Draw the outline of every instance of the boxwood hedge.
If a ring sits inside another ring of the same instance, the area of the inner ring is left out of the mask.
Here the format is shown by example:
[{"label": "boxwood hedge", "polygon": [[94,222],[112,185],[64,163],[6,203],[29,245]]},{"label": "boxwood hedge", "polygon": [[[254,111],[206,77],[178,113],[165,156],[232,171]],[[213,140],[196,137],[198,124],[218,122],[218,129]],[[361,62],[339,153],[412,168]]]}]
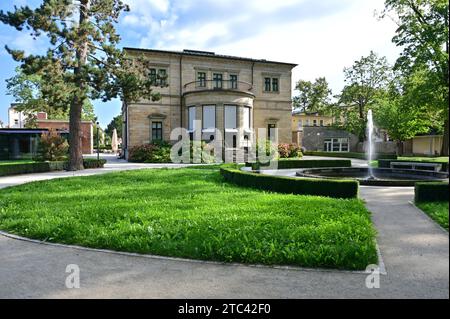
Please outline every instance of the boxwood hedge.
[{"label": "boxwood hedge", "polygon": [[[18,163],[14,163],[10,164],[0,165],[0,176],[5,176],[23,174],[27,174],[47,172],[54,171],[61,171],[67,169],[67,161],[55,161],[53,162],[46,162]],[[83,164],[86,169],[93,168],[102,168],[106,162],[103,158],[98,161],[95,159],[84,159]]]},{"label": "boxwood hedge", "polygon": [[415,184],[415,202],[420,202],[441,201],[449,201],[449,183],[445,182],[419,182]]},{"label": "boxwood hedge", "polygon": [[220,172],[226,181],[242,186],[255,188],[274,192],[295,194],[323,196],[338,198],[354,198],[358,197],[359,183],[355,180],[310,179],[306,178],[295,178],[260,174],[256,173],[241,171],[239,166],[231,164],[221,165]]},{"label": "boxwood hedge", "polygon": [[[303,152],[304,155],[317,156],[333,157],[346,158],[367,159],[367,157],[366,153],[350,152],[333,152],[313,151],[307,151]],[[384,154],[378,153],[377,155],[376,153],[374,159],[397,159],[397,155],[395,154]]]},{"label": "boxwood hedge", "polygon": [[[312,168],[333,167],[351,167],[351,160],[312,160],[290,159],[280,159],[277,163],[277,168],[280,169],[306,168]],[[271,167],[265,167],[264,164],[258,163],[252,163],[251,167],[254,170],[263,169],[267,169]]]}]

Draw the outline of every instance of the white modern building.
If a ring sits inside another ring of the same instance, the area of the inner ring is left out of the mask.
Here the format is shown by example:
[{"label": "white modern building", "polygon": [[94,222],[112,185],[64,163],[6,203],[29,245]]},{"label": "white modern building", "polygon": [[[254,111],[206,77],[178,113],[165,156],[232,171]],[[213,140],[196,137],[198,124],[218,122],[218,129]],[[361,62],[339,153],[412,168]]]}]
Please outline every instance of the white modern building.
[{"label": "white modern building", "polygon": [[16,108],[19,104],[17,103],[12,103],[8,110],[8,127],[11,128],[24,128],[27,117],[27,115],[22,112],[17,111]]}]

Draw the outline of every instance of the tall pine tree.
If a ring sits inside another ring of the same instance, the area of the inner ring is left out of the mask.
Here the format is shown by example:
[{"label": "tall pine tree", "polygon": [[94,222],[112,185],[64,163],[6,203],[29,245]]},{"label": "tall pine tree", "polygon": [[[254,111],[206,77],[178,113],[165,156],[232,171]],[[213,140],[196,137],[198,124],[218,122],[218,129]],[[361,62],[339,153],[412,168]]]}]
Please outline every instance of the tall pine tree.
[{"label": "tall pine tree", "polygon": [[120,38],[115,29],[120,13],[129,10],[128,6],[119,0],[43,0],[42,4],[34,10],[28,6],[16,7],[14,12],[8,12],[0,11],[0,21],[13,27],[20,31],[25,29],[35,38],[47,36],[49,40],[49,47],[45,55],[27,55],[21,50],[6,49],[12,56],[14,60],[20,62],[22,70],[25,74],[38,74],[45,81],[52,84],[49,90],[41,92],[54,100],[58,100],[58,96],[70,96],[70,135],[69,139],[70,147],[69,170],[78,170],[83,168],[81,145],[81,120],[83,106],[88,99],[100,99],[106,101],[118,97],[125,101],[135,101],[142,97],[155,100],[160,96],[152,91],[155,84],[148,74],[149,62],[142,57],[133,60],[127,59],[123,51],[118,48]]}]

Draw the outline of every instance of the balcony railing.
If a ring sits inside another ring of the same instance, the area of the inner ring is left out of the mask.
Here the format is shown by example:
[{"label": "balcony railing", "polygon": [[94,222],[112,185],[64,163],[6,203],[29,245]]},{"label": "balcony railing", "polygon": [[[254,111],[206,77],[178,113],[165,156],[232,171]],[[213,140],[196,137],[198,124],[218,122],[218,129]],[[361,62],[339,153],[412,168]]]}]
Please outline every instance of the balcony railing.
[{"label": "balcony railing", "polygon": [[224,80],[202,80],[200,81],[193,81],[188,83],[183,86],[183,93],[208,90],[229,90],[234,91],[247,92],[251,93],[253,88],[252,84],[247,82],[242,81]]}]

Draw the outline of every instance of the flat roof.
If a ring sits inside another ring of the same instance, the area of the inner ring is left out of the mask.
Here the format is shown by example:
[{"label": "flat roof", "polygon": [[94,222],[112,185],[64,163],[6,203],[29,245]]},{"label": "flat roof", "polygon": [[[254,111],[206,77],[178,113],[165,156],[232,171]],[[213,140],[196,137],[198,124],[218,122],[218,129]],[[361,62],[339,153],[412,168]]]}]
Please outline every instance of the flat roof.
[{"label": "flat roof", "polygon": [[294,67],[299,64],[292,63],[272,61],[263,59],[257,59],[242,57],[226,55],[217,54],[214,52],[195,50],[188,50],[186,49],[182,51],[161,50],[155,49],[148,49],[140,48],[124,47],[123,49],[127,51],[136,51],[147,52],[172,54],[184,56],[197,56],[215,58],[227,59],[238,60],[253,62],[268,63],[288,65]]}]

